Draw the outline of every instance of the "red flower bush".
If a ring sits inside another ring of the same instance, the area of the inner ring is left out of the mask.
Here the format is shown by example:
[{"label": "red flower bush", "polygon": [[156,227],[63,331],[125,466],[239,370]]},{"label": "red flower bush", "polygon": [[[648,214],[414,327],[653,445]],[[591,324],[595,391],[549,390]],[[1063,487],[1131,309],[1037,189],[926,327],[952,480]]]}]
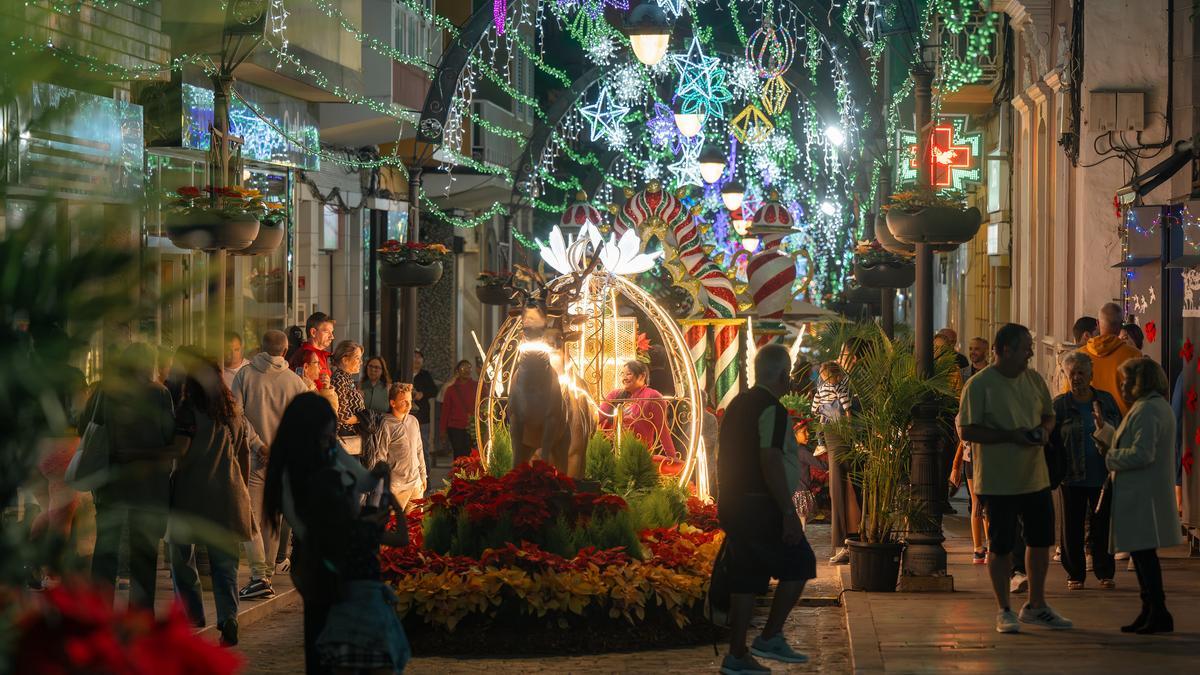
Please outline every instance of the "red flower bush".
[{"label": "red flower bush", "polygon": [[97,673],[120,675],[193,675],[234,673],[241,664],[237,655],[195,635],[181,608],[177,604],[165,619],[157,620],[150,610],[135,608],[117,613],[96,590],[78,583],[69,583],[38,594],[27,594],[16,600],[12,664],[14,672],[43,673],[50,675],[72,673]]}]

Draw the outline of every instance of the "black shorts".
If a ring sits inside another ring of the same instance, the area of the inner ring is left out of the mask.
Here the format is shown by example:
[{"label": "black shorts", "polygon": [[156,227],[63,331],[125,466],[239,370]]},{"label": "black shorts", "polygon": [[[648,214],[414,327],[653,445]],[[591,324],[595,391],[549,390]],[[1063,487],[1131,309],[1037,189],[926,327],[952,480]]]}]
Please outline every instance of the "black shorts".
[{"label": "black shorts", "polygon": [[758,518],[739,518],[741,526],[727,529],[725,543],[729,578],[730,592],[736,594],[761,594],[766,592],[771,578],[781,581],[806,581],[816,577],[816,557],[807,539],[795,544],[783,543],[782,515],[773,507],[769,512],[762,512]]},{"label": "black shorts", "polygon": [[1055,543],[1053,499],[1049,488],[1037,492],[1013,495],[978,495],[987,520],[989,550],[999,555],[1010,554],[1014,548],[1019,522],[1023,530],[1023,537],[1028,547],[1049,547]]}]

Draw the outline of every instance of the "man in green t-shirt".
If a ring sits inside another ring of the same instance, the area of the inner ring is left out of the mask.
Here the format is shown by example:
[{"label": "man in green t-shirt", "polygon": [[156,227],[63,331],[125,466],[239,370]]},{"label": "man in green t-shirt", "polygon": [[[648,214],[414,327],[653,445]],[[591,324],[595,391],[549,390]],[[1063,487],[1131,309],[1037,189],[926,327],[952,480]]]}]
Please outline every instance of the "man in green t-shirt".
[{"label": "man in green t-shirt", "polygon": [[[1054,511],[1043,447],[1047,442],[1055,421],[1050,393],[1041,375],[1027,367],[1033,352],[1033,339],[1027,327],[1008,323],[997,332],[993,345],[996,361],[972,377],[963,388],[957,422],[962,440],[972,443],[974,485],[988,520],[989,553],[988,558],[989,574],[999,608],[995,630],[1004,633],[1017,633],[1021,622],[1061,629],[1074,625],[1046,605],[1044,591],[1049,561],[1049,547],[1055,543]],[[1009,605],[1009,581],[1012,570],[1012,555],[1019,522],[1026,542],[1026,566],[1029,582],[1029,600],[1017,616]]]}]

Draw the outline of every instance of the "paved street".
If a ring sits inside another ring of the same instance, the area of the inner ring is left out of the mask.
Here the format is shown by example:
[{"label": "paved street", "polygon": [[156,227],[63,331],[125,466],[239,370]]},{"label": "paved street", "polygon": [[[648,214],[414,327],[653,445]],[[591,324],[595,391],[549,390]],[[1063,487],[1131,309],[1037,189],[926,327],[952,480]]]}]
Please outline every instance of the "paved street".
[{"label": "paved street", "polygon": [[[1102,591],[1090,577],[1085,590],[1068,592],[1062,566],[1052,561],[1047,591],[1049,604],[1076,623],[1075,630],[1055,631],[1023,625],[1018,635],[1004,635],[994,632],[995,604],[989,589],[986,566],[971,565],[971,548],[964,502],[954,502],[960,514],[946,519],[949,572],[954,576],[955,594],[868,594],[849,591],[845,594],[855,672],[925,673],[958,670],[977,672],[1035,673],[1162,672],[1177,671],[1182,658],[1195,659],[1200,652],[1200,559],[1188,558],[1183,547],[1164,552],[1163,568],[1169,608],[1175,617],[1176,633],[1165,636],[1138,636],[1119,633],[1118,627],[1132,620],[1140,608],[1136,576],[1119,560],[1115,591]],[[1023,601],[1014,595],[1014,608]]]}]

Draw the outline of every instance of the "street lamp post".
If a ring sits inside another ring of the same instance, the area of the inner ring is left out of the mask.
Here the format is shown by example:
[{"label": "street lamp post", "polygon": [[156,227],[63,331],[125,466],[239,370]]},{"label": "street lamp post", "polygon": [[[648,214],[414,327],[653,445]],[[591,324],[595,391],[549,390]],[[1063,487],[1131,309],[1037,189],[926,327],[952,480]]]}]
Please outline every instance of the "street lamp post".
[{"label": "street lamp post", "polygon": [[[901,590],[953,590],[952,578],[947,575],[939,491],[946,488],[940,483],[939,448],[942,439],[936,417],[936,407],[930,400],[916,403],[909,435],[912,445],[910,475],[912,495],[920,509],[910,523],[902,565]],[[933,251],[931,243],[919,242],[916,246],[916,261],[914,329],[914,348],[918,373],[921,377],[930,378],[934,372],[933,335]],[[931,172],[927,159],[929,155],[929,132],[932,127],[931,103],[933,71],[922,61],[913,70],[915,106],[914,116],[918,139],[918,190],[931,190]]]},{"label": "street lamp post", "polygon": [[[415,374],[413,370],[413,356],[417,346],[417,288],[410,287],[399,290],[400,305],[399,349],[396,357],[397,381],[411,383]],[[409,168],[409,211],[407,241],[415,244],[420,241],[420,211],[419,202],[422,168],[415,165]]]},{"label": "street lamp post", "polygon": [[[882,287],[880,291],[881,297],[881,327],[889,340],[894,339],[895,329],[895,307],[896,289],[891,287]],[[877,200],[878,213],[871,224],[876,229],[881,226],[887,228],[886,222],[883,222],[883,208],[891,194],[892,186],[891,167],[885,164],[881,166],[877,194]]]}]

